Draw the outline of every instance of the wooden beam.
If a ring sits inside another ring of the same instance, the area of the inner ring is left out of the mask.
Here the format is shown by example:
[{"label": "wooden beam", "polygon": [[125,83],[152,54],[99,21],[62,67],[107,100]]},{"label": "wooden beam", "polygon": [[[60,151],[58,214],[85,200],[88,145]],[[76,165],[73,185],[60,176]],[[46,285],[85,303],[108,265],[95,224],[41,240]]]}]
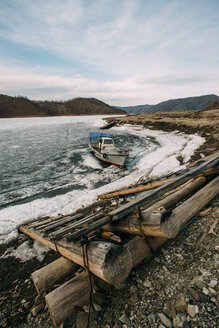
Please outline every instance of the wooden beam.
[{"label": "wooden beam", "polygon": [[172,178],[168,178],[168,179],[156,181],[147,184],[142,186],[132,187],[134,188],[129,188],[122,190],[98,196],[99,199],[108,199],[122,196],[127,195],[134,194],[132,193],[137,193],[153,189],[157,188],[164,185],[165,184],[170,181],[174,179]]}]

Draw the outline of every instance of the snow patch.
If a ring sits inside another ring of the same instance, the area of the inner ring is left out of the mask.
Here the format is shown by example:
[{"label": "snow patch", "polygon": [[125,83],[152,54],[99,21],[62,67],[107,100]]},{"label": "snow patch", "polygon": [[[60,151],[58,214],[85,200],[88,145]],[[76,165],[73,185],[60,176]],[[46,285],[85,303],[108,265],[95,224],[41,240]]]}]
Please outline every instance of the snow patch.
[{"label": "snow patch", "polygon": [[21,245],[16,248],[18,249],[10,248],[0,257],[3,258],[14,257],[20,260],[22,261],[20,262],[25,262],[30,260],[35,257],[37,257],[38,260],[41,261],[44,259],[45,255],[49,250],[50,249],[41,244],[36,241],[34,242],[33,247],[29,244],[29,241],[26,241],[21,244]]}]

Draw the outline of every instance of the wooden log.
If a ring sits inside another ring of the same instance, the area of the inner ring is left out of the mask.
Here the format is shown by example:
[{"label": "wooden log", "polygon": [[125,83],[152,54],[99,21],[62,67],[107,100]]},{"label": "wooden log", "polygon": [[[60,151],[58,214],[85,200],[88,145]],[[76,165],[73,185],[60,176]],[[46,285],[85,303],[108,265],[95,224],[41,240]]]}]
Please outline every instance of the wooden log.
[{"label": "wooden log", "polygon": [[218,165],[219,161],[219,157],[216,157],[196,167],[193,167],[190,169],[184,174],[174,179],[162,186],[157,188],[156,189],[151,191],[147,191],[142,195],[134,200],[116,209],[109,213],[107,214],[113,217],[112,221],[116,221],[119,220],[125,216],[129,214],[135,210],[136,206],[141,207],[139,206],[143,206],[148,203],[157,199],[170,190],[179,186],[194,177],[208,169]]},{"label": "wooden log", "polygon": [[164,233],[170,238],[174,238],[178,233],[181,227],[184,225],[193,217],[216,196],[219,192],[219,176],[216,177],[204,187],[191,197],[188,199],[181,205],[175,208],[172,212],[171,216],[162,224],[161,228]]},{"label": "wooden log", "polygon": [[[54,325],[57,327],[62,323],[70,316],[74,314],[76,305],[81,307],[89,303],[90,299],[90,289],[91,287],[89,277],[87,272],[85,271],[67,282],[50,293],[46,295],[45,299],[52,319]],[[154,250],[163,244],[167,239],[161,238],[151,238],[155,240],[151,241],[149,237],[148,242],[144,237],[138,236],[131,240],[124,246],[127,250],[130,255],[131,263],[131,268],[133,268],[144,260],[152,255],[152,250]],[[95,285],[100,286],[98,285],[102,282],[93,277]]]},{"label": "wooden log", "polygon": [[174,193],[183,188],[187,185],[194,181],[195,178],[193,178],[191,179],[185,183],[181,185],[176,188],[169,191],[162,196],[165,197],[166,197]]},{"label": "wooden log", "polygon": [[137,219],[136,215],[130,215],[124,219],[119,221],[114,224],[109,224],[102,227],[103,230],[108,231],[116,232],[117,231],[124,233],[133,234],[145,234],[149,236],[165,237],[160,227],[163,214],[162,212],[153,212],[149,212],[143,211],[145,212],[141,212],[141,216],[140,221]]},{"label": "wooden log", "polygon": [[63,323],[69,316],[73,315],[76,306],[82,307],[84,305],[89,303],[91,287],[89,277],[87,272],[83,272],[56,289],[45,296],[45,299],[54,325],[57,327]]},{"label": "wooden log", "polygon": [[[206,178],[200,177],[195,180],[191,182],[183,188],[179,190],[173,194],[163,199],[141,212],[141,219],[140,223],[135,215],[130,215],[123,219],[113,224],[109,224],[102,227],[103,230],[116,232],[117,231],[125,233],[134,234],[141,234],[143,233],[148,236],[161,237],[168,237],[168,235],[165,235],[161,228],[161,224],[163,213],[158,211],[159,207],[160,208],[168,209],[172,207],[187,196],[201,187],[206,182]],[[152,212],[157,211],[158,212]]]},{"label": "wooden log", "polygon": [[172,194],[162,199],[151,206],[147,208],[147,211],[151,211],[156,210],[162,207],[166,208],[164,209],[169,209],[176,205],[179,202],[189,195],[201,188],[206,182],[207,181],[205,177],[198,177],[196,179],[184,184],[182,188],[179,189]]},{"label": "wooden log", "polygon": [[[131,195],[129,194],[137,193],[153,189],[157,188],[161,186],[162,186],[168,182],[172,181],[174,178],[171,177],[171,178],[166,179],[152,182],[145,185],[129,188],[122,190],[98,196],[99,199],[106,199],[118,197],[126,195]],[[216,168],[211,168],[200,174],[197,176],[207,176],[217,174],[219,173],[219,167],[214,167]],[[181,186],[179,186],[175,191],[175,189],[169,192],[170,193],[172,193],[176,191],[181,188]],[[185,184],[189,183],[189,181],[188,180]]]},{"label": "wooden log", "polygon": [[207,170],[202,173],[201,173],[197,176],[203,176],[205,177],[213,175],[218,175],[219,173],[219,166],[215,167],[214,167]]},{"label": "wooden log", "polygon": [[194,178],[191,179],[182,185],[164,194],[164,197],[166,197],[171,194],[179,190],[191,182],[200,177],[206,177],[219,174],[219,167],[215,167],[211,168],[199,174]]},{"label": "wooden log", "polygon": [[157,181],[151,182],[153,183],[148,183],[147,185],[139,186],[133,188],[129,188],[124,190],[118,191],[112,193],[108,193],[103,195],[98,196],[99,199],[106,199],[128,195],[145,191],[157,188],[164,185],[165,184],[170,181],[174,179],[172,178],[168,178],[168,179]]},{"label": "wooden log", "polygon": [[[91,241],[87,248],[87,254],[89,265],[90,271],[103,280],[104,280],[110,284],[118,284],[128,277],[131,269],[131,262],[130,255],[126,248],[122,245],[116,245],[112,243],[104,241]],[[65,257],[80,265],[80,266],[84,266],[84,260],[83,251],[80,242],[70,242],[66,240],[62,239],[57,241],[56,244],[51,240],[41,235],[36,231],[29,230],[27,226],[23,225],[19,227],[20,231],[28,235],[32,238],[36,240],[55,251],[58,249],[59,253]]]},{"label": "wooden log", "polygon": [[41,295],[45,292],[51,287],[66,277],[70,274],[74,273],[79,267],[79,265],[73,262],[66,258],[62,257],[61,257],[55,261],[32,273],[31,276],[36,289],[39,295]]}]

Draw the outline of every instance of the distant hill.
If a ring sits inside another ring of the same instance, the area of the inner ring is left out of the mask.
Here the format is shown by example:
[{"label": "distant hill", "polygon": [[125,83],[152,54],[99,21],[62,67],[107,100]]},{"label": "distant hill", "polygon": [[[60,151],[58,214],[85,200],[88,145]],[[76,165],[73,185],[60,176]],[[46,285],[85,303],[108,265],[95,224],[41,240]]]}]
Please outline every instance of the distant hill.
[{"label": "distant hill", "polygon": [[118,106],[114,106],[115,108],[123,110],[128,113],[131,114],[135,113],[137,114],[143,112],[143,111],[148,109],[153,105],[148,105],[148,104],[146,105],[142,105],[130,106],[124,107]]},{"label": "distant hill", "polygon": [[215,101],[219,100],[219,97],[215,95],[204,95],[206,96],[192,97],[176,99],[173,99],[166,101],[160,103],[149,108],[145,111],[144,112],[152,113],[155,112],[177,111],[198,110],[202,110],[206,109],[209,104]]},{"label": "distant hill", "polygon": [[209,110],[213,109],[211,110],[218,109],[219,109],[219,100],[217,101],[213,101],[215,102],[211,103],[207,106],[206,110]]},{"label": "distant hill", "polygon": [[26,98],[22,97],[12,97],[4,95],[0,95],[0,118],[20,117],[37,116],[46,116],[47,114],[36,105],[32,102]]},{"label": "distant hill", "polygon": [[124,110],[128,113],[145,113],[162,112],[177,111],[198,110],[205,110],[209,104],[210,104],[216,101],[219,101],[219,97],[216,95],[205,95],[203,96],[193,97],[174,99],[167,100],[157,104],[158,105],[142,105],[127,107],[116,107]]},{"label": "distant hill", "polygon": [[73,115],[97,115],[101,114],[105,115],[118,114],[125,114],[124,110],[117,109],[106,104],[105,103],[94,98],[78,98],[63,102],[53,101],[32,101],[24,97],[12,97],[5,95],[0,95],[0,118],[21,117],[44,116],[50,116]]}]

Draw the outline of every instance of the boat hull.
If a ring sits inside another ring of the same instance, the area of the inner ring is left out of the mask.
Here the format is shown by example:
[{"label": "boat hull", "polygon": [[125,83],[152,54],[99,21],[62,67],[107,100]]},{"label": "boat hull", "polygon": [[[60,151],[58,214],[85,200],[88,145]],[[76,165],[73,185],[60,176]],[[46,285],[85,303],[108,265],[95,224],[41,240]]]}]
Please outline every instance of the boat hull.
[{"label": "boat hull", "polygon": [[126,154],[121,152],[122,153],[115,154],[117,153],[111,153],[107,151],[103,152],[99,152],[98,150],[94,148],[90,145],[89,146],[94,156],[100,160],[106,163],[107,163],[119,166],[121,167],[124,166],[125,161],[126,157]]}]

